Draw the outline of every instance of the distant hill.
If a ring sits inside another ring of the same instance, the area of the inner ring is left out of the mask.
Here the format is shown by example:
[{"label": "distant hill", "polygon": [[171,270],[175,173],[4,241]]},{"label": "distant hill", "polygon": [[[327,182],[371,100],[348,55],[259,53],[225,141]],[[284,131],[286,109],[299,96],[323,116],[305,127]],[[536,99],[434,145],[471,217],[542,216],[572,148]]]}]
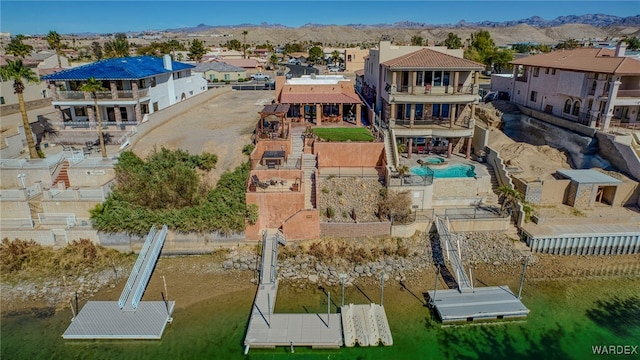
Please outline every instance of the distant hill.
[{"label": "distant hill", "polygon": [[[340,26],[359,29],[368,28],[396,28],[409,29],[432,28],[455,28],[478,27],[511,27],[523,24],[539,28],[552,27],[570,24],[575,24],[590,25],[596,27],[619,26],[640,26],[640,15],[624,17],[602,14],[587,14],[583,15],[577,15],[561,16],[551,20],[546,20],[538,16],[534,16],[529,18],[502,22],[485,21],[477,22],[468,22],[461,20],[455,24],[437,24],[406,21],[389,24],[347,24],[343,25],[333,24],[317,24],[309,23],[300,27],[302,28],[316,28]],[[170,32],[199,32],[213,29],[254,28],[258,27],[263,28],[271,28],[294,29],[280,24],[270,24],[266,23],[258,24],[248,24],[227,25],[212,25],[200,24],[194,27],[187,27],[163,30]]]}]

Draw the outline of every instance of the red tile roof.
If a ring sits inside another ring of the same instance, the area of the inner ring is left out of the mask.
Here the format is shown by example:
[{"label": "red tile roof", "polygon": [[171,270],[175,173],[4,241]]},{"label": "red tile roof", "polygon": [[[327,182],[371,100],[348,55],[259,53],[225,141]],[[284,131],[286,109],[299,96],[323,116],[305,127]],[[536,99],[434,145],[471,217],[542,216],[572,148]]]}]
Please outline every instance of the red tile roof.
[{"label": "red tile roof", "polygon": [[280,103],[287,104],[345,104],[360,103],[361,101],[359,97],[355,94],[343,93],[283,93],[280,99]]},{"label": "red tile roof", "polygon": [[393,69],[395,68],[414,69],[434,68],[449,69],[481,70],[485,69],[485,65],[469,60],[442,53],[431,49],[422,49],[387,61],[381,64]]},{"label": "red tile roof", "polygon": [[586,48],[556,51],[550,53],[535,55],[516,60],[510,63],[517,65],[544,67],[576,71],[593,72],[615,74],[629,74],[640,75],[640,61],[629,57],[616,57],[614,51],[608,49]]}]

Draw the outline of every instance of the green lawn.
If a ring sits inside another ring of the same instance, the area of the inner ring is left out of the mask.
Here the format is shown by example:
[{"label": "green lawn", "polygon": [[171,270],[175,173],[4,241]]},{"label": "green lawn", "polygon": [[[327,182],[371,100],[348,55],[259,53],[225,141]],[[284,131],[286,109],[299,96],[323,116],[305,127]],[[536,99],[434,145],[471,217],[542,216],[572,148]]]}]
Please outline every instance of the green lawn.
[{"label": "green lawn", "polygon": [[374,138],[368,129],[364,128],[317,128],[313,130],[313,131],[316,136],[326,141],[344,142],[345,141],[372,141]]}]

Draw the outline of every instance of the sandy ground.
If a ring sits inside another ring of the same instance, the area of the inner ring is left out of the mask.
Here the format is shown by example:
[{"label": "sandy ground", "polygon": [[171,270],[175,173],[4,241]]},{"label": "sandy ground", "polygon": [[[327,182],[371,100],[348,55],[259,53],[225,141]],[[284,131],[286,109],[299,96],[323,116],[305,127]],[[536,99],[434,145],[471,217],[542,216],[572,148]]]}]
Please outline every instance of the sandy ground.
[{"label": "sandy ground", "polygon": [[138,156],[145,157],[156,148],[182,149],[194,154],[206,152],[218,155],[218,165],[209,175],[209,180],[216,181],[224,171],[231,170],[247,159],[241,153],[243,146],[250,143],[251,136],[259,118],[259,113],[265,105],[271,103],[274,93],[270,91],[231,91],[217,96],[198,106],[188,109],[170,120],[155,128],[136,142],[132,149]]}]

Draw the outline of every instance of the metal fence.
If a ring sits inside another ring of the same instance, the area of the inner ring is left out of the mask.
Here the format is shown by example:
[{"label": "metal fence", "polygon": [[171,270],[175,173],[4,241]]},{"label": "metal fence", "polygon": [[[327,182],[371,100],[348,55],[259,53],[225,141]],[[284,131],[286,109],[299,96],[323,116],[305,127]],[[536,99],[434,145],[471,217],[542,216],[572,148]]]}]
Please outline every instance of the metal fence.
[{"label": "metal fence", "polygon": [[326,179],[332,177],[336,177],[340,178],[347,177],[353,177],[375,179],[383,180],[385,176],[385,168],[382,166],[377,166],[373,167],[323,167],[320,171],[318,176],[322,179]]},{"label": "metal fence", "polygon": [[454,219],[488,219],[503,218],[509,216],[506,214],[501,214],[498,208],[493,207],[479,206],[480,207],[468,208],[454,208],[446,209],[444,215],[445,218]]}]

